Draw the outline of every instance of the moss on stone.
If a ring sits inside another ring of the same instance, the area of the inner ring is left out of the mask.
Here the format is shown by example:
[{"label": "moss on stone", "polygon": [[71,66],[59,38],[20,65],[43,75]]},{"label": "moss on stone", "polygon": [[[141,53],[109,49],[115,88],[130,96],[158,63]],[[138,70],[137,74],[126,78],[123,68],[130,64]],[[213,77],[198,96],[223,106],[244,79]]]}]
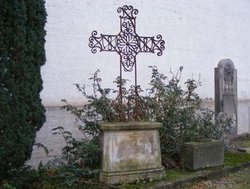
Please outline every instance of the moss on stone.
[{"label": "moss on stone", "polygon": [[162,127],[162,123],[155,122],[151,122],[147,121],[149,122],[125,122],[107,123],[101,123],[100,126],[103,131],[112,131],[129,130],[147,130],[158,129]]}]

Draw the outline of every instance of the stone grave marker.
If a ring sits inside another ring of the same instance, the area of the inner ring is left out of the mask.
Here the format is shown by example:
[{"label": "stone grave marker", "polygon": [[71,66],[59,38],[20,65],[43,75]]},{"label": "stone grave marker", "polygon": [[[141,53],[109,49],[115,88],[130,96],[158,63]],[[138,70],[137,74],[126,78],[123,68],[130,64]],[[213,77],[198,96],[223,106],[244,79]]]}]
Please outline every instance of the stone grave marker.
[{"label": "stone grave marker", "polygon": [[215,69],[215,117],[216,115],[217,117],[220,112],[226,113],[225,114],[235,120],[230,132],[233,136],[237,135],[237,108],[238,104],[237,99],[237,71],[231,59],[223,59],[223,60],[219,61],[218,65]]}]

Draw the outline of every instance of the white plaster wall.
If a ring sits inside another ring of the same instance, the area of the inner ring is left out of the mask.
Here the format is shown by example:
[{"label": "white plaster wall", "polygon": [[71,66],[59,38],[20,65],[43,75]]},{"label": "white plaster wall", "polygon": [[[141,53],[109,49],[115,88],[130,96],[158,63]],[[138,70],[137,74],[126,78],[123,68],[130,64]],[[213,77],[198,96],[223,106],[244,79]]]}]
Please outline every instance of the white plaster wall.
[{"label": "white plaster wall", "polygon": [[246,133],[250,133],[250,100],[239,100],[238,103],[238,129],[237,133],[240,134]]},{"label": "white plaster wall", "polygon": [[[46,27],[47,32],[46,41],[46,50],[47,62],[42,68],[42,76],[44,83],[44,88],[41,94],[42,102],[47,106],[53,106],[60,105],[60,99],[66,99],[72,103],[78,104],[82,101],[82,97],[78,91],[74,87],[73,83],[89,83],[88,79],[98,67],[101,71],[101,75],[104,87],[115,87],[112,81],[119,73],[119,57],[116,53],[100,52],[93,54],[90,51],[88,38],[93,30],[97,30],[99,34],[118,34],[119,30],[119,15],[116,10],[117,8],[126,4],[132,5],[140,11],[137,17],[137,33],[142,36],[154,36],[160,33],[166,42],[166,49],[160,58],[155,54],[140,54],[137,56],[138,68],[138,82],[145,89],[150,78],[150,70],[148,66],[153,65],[157,65],[160,71],[164,73],[168,73],[170,69],[175,70],[184,65],[183,81],[187,78],[193,77],[198,78],[200,73],[202,84],[198,92],[203,97],[214,97],[214,69],[219,61],[225,58],[229,58],[233,61],[238,72],[238,94],[239,98],[250,98],[250,78],[248,77],[250,69],[250,37],[249,33],[250,29],[250,0],[244,0],[159,0],[87,0],[46,0],[46,7],[48,15]],[[128,74],[127,77],[133,80],[133,74]]]}]

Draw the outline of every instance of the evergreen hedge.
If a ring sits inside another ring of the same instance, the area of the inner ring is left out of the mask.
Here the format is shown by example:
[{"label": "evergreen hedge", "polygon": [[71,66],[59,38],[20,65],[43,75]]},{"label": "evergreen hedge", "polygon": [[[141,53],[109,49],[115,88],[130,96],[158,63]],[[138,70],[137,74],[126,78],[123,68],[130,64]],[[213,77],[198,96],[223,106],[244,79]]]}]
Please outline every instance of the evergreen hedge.
[{"label": "evergreen hedge", "polygon": [[29,157],[31,153],[36,131],[41,127],[45,120],[45,110],[41,103],[39,94],[42,89],[42,81],[40,71],[41,66],[45,63],[45,52],[44,48],[45,38],[45,33],[44,26],[46,21],[45,0],[0,0],[0,177],[7,174],[10,169],[17,168],[24,164],[25,160]]}]

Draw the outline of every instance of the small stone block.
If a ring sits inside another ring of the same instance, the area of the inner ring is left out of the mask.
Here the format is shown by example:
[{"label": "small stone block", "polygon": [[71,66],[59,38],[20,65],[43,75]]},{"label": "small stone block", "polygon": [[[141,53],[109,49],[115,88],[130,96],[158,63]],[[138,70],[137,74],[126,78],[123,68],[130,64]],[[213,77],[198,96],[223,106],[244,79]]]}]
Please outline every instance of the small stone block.
[{"label": "small stone block", "polygon": [[195,170],[210,167],[220,166],[224,164],[224,146],[222,142],[217,140],[209,140],[211,141],[199,142],[193,142],[185,143],[182,148],[181,153],[181,160],[184,167],[191,170]]}]

